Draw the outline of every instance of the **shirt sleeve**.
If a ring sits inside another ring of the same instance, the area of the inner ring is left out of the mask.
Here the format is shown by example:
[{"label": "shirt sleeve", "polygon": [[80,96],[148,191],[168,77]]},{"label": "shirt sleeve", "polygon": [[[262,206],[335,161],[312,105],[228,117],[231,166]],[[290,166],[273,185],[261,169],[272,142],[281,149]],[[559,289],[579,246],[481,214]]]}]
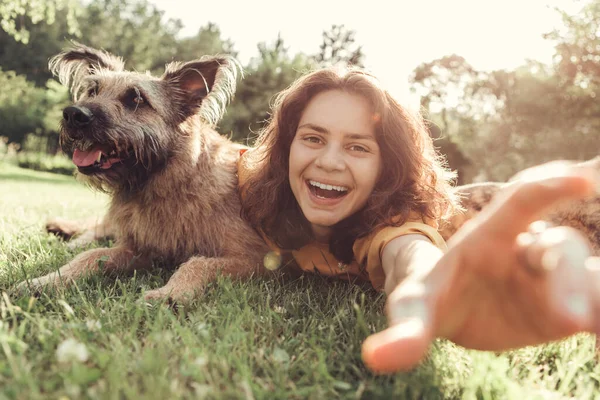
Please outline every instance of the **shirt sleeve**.
[{"label": "shirt sleeve", "polygon": [[357,261],[366,271],[373,287],[378,290],[382,290],[385,282],[385,274],[381,262],[383,249],[391,240],[404,235],[415,234],[419,234],[426,237],[437,247],[446,252],[447,247],[445,241],[434,227],[421,222],[409,222],[397,227],[392,226],[382,228],[363,238],[358,239],[354,244],[353,249],[354,255]]}]

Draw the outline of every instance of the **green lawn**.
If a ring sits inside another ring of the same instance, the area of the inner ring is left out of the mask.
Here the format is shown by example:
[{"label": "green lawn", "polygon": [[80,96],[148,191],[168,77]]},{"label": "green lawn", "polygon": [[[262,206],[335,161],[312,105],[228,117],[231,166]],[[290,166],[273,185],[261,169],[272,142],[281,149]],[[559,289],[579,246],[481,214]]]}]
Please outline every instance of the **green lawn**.
[{"label": "green lawn", "polygon": [[600,398],[600,370],[594,360],[593,339],[584,335],[544,347],[529,348],[501,355],[463,350],[445,341],[436,342],[425,362],[413,372],[389,377],[374,376],[366,370],[360,359],[360,344],[368,334],[382,328],[385,322],[381,312],[385,299],[376,293],[340,282],[325,281],[318,277],[306,276],[294,281],[276,279],[239,282],[222,279],[210,286],[203,297],[189,310],[174,310],[158,305],[150,307],[139,301],[144,290],[162,285],[169,276],[165,273],[143,274],[118,280],[96,277],[83,281],[71,289],[43,294],[37,299],[16,296],[10,288],[27,274],[36,276],[58,268],[75,255],[61,241],[43,232],[44,220],[57,215],[73,218],[100,215],[108,199],[78,184],[70,177],[30,171],[0,163],[0,375],[0,399],[56,399],[60,398],[145,399],[200,398],[238,399],[360,399],[446,398],[517,399]]}]

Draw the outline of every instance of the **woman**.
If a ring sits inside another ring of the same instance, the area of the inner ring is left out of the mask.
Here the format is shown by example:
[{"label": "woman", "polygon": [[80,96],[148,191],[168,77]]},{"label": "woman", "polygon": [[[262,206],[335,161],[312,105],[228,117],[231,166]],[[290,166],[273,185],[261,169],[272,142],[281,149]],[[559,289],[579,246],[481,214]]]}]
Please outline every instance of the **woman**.
[{"label": "woman", "polygon": [[527,171],[520,181],[506,189],[487,210],[456,233],[447,245],[436,230],[458,207],[449,187],[450,175],[439,160],[423,122],[398,104],[371,75],[356,69],[343,70],[325,69],[305,75],[276,97],[272,119],[259,136],[256,148],[242,155],[239,172],[244,215],[263,235],[277,253],[290,252],[301,269],[349,279],[367,280],[389,295],[387,307],[390,328],[365,340],[362,357],[370,368],[383,373],[411,368],[421,359],[433,338],[442,336],[466,347],[487,350],[502,350],[556,339],[584,330],[593,330],[598,278],[590,266],[598,261],[589,257],[589,245],[577,231],[561,227],[551,228],[539,222],[529,226],[546,208],[561,200],[591,195],[597,182],[591,171],[556,163],[551,171],[541,167]]}]

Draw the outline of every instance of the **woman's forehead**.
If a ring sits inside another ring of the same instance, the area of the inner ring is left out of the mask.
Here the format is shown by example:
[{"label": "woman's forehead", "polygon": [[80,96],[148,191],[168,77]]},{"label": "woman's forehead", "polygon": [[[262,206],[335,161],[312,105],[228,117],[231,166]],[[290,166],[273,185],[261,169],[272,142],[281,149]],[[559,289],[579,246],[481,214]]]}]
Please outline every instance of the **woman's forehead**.
[{"label": "woman's forehead", "polygon": [[299,128],[306,126],[317,126],[331,132],[339,132],[374,135],[376,119],[371,106],[365,97],[360,95],[339,90],[331,90],[319,94],[313,97],[309,102],[303,112],[299,122]]}]

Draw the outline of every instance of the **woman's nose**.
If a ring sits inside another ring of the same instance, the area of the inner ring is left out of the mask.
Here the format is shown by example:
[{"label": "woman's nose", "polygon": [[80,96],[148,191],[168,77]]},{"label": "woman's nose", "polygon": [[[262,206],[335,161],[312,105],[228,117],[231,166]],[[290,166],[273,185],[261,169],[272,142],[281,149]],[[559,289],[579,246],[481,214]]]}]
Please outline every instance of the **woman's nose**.
[{"label": "woman's nose", "polygon": [[327,171],[342,171],[345,167],[345,161],[343,155],[343,149],[338,146],[332,145],[328,145],[324,150],[317,158],[315,162],[316,166],[321,168]]}]

